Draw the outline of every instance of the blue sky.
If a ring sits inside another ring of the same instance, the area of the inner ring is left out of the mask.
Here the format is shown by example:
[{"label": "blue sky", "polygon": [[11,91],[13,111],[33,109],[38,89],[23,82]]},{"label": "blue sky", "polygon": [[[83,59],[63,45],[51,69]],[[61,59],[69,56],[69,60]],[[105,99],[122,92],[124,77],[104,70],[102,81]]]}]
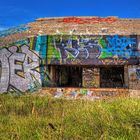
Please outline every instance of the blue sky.
[{"label": "blue sky", "polygon": [[22,24],[25,24],[29,22],[33,21],[37,18],[43,17],[72,16],[99,16],[103,17],[108,16],[117,16],[123,18],[140,18],[140,0],[1,0],[0,5],[0,30],[15,26]]}]

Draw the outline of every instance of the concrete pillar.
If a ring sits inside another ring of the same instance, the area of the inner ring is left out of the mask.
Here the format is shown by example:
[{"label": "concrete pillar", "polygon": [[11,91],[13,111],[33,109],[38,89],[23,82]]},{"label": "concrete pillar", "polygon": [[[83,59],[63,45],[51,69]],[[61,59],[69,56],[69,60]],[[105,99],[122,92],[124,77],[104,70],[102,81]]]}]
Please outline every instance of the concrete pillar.
[{"label": "concrete pillar", "polygon": [[99,89],[100,85],[100,68],[95,68],[94,71],[94,75],[96,84],[96,88],[97,86]]},{"label": "concrete pillar", "polygon": [[85,87],[89,87],[87,88],[93,87],[97,87],[95,88],[100,87],[100,76],[98,75],[100,75],[99,71],[100,73],[99,68],[89,67],[91,68],[83,68],[83,73],[82,86]]},{"label": "concrete pillar", "polygon": [[129,88],[129,79],[128,76],[129,78],[128,71],[128,65],[125,65],[124,68],[124,87]]}]

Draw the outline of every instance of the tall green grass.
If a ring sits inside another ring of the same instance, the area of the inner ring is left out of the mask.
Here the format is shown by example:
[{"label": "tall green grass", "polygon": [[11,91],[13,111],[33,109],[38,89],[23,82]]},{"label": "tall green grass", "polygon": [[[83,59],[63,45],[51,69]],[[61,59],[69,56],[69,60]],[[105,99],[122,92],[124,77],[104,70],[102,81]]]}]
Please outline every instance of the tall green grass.
[{"label": "tall green grass", "polygon": [[78,100],[56,99],[52,98],[35,96],[17,96],[1,95],[0,98],[0,140],[140,140],[140,99],[123,98],[117,99],[119,98],[106,101],[100,101]]}]

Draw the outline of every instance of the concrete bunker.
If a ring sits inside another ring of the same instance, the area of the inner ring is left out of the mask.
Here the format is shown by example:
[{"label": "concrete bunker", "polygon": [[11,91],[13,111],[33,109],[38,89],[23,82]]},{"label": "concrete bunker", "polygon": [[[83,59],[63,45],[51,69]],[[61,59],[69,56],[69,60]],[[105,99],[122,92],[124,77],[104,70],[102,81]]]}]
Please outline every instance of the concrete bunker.
[{"label": "concrete bunker", "polygon": [[60,88],[66,89],[67,88],[73,88],[81,90],[85,88],[91,90],[100,94],[105,93],[122,93],[125,89],[127,93],[140,93],[140,42],[140,32],[139,27],[140,23],[140,19],[123,19],[115,17],[108,17],[104,18],[100,17],[62,17],[60,18],[45,18],[37,19],[36,21],[24,26],[18,27],[11,30],[4,31],[0,33],[0,93],[12,91],[24,92],[29,91],[33,91],[44,88],[48,88],[48,90]]},{"label": "concrete bunker", "polygon": [[51,83],[50,87],[64,87],[62,88],[69,87],[74,87],[79,88],[77,87],[92,88],[96,87],[101,88],[125,88],[127,87],[125,83],[124,76],[124,66],[102,66],[98,67],[94,66],[87,66],[69,65],[50,65],[48,66],[49,74],[51,79],[52,85]]}]

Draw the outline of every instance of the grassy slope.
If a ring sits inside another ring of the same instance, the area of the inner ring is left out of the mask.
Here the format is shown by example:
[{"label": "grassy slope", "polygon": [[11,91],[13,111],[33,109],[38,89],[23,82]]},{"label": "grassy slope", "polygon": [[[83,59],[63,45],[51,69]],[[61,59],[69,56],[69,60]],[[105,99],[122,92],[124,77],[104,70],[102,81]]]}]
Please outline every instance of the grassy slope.
[{"label": "grassy slope", "polygon": [[92,102],[94,101],[75,100],[53,99],[45,97],[29,96],[14,97],[6,95],[1,95],[0,98],[0,140],[46,140],[99,140],[97,139],[104,140],[135,140],[140,139],[140,99],[131,99],[129,98],[115,99],[108,101],[98,101]]}]

